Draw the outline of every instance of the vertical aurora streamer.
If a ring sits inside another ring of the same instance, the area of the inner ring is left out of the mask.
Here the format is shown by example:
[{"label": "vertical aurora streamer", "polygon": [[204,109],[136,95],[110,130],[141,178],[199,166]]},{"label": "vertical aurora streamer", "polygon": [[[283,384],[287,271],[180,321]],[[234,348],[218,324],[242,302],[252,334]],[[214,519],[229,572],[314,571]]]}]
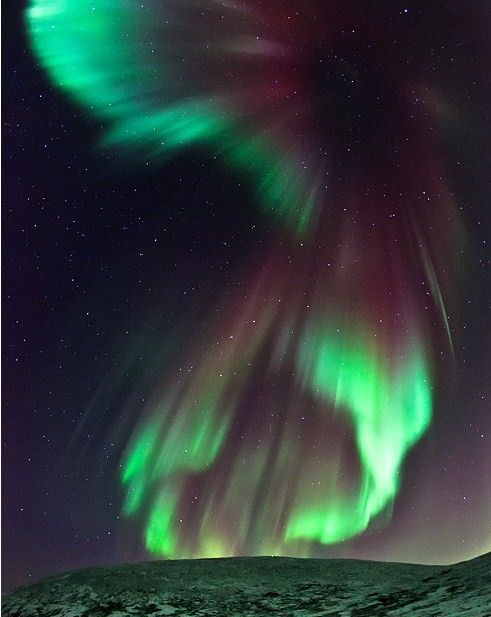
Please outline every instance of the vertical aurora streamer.
[{"label": "vertical aurora streamer", "polygon": [[433,391],[432,333],[435,313],[439,314],[451,346],[451,334],[443,298],[458,228],[458,218],[425,125],[426,113],[415,108],[414,93],[420,88],[417,49],[411,65],[387,50],[387,30],[357,2],[327,3],[317,20],[295,2],[148,1],[32,0],[25,14],[33,52],[54,83],[106,125],[102,146],[128,150],[139,160],[160,162],[182,148],[203,147],[250,182],[279,239],[260,258],[245,287],[219,305],[217,321],[212,320],[188,354],[194,368],[184,377],[177,375],[154,394],[155,403],[144,409],[126,449],[121,480],[126,492],[125,513],[142,521],[146,548],[151,554],[178,557],[262,554],[308,555],[315,544],[334,544],[364,532],[376,517],[387,515],[400,489],[405,458],[431,424]]},{"label": "vertical aurora streamer", "polygon": [[286,531],[286,538],[308,537],[327,544],[345,539],[366,529],[370,521],[394,500],[399,488],[399,477],[401,465],[409,449],[421,436],[430,423],[432,405],[429,374],[422,346],[418,344],[408,346],[403,357],[390,364],[361,331],[355,336],[347,334],[341,337],[325,328],[308,333],[301,347],[299,365],[313,392],[335,405],[336,410],[345,410],[353,423],[357,447],[363,471],[360,489],[354,503],[341,503],[334,507],[329,504],[317,504],[313,512],[299,507],[298,514],[293,516]]}]

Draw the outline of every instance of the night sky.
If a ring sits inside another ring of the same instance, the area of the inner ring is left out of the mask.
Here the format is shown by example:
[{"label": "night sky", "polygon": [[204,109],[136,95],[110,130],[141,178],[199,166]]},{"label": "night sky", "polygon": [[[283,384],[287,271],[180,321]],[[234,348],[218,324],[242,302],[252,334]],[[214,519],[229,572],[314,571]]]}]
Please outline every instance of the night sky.
[{"label": "night sky", "polygon": [[150,559],[261,555],[340,557],[447,564],[491,551],[491,337],[489,240],[491,59],[491,6],[487,1],[451,2],[241,0],[93,1],[34,0],[4,7],[3,174],[3,577],[7,589],[66,569]]}]

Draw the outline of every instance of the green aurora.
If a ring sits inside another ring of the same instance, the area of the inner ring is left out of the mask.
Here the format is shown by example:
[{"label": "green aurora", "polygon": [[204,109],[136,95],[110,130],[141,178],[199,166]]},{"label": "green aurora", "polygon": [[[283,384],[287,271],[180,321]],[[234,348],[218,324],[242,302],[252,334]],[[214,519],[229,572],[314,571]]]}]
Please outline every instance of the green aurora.
[{"label": "green aurora", "polygon": [[[308,555],[313,544],[335,544],[364,532],[375,518],[388,513],[401,485],[404,459],[432,422],[432,384],[429,355],[418,319],[401,318],[398,334],[389,340],[377,335],[375,311],[351,310],[348,303],[331,311],[316,293],[306,292],[299,282],[312,277],[302,264],[304,250],[312,250],[323,235],[318,224],[321,201],[315,175],[307,169],[302,148],[294,150],[291,137],[280,138],[289,119],[267,130],[270,115],[260,123],[260,103],[248,115],[231,90],[223,89],[232,53],[221,62],[215,59],[241,35],[246,42],[253,29],[250,15],[237,18],[238,8],[206,2],[209,18],[224,13],[216,44],[210,52],[200,34],[187,62],[178,63],[179,38],[210,27],[184,24],[171,12],[178,5],[106,0],[32,0],[25,14],[33,52],[54,83],[106,127],[101,145],[129,151],[141,162],[159,162],[184,148],[205,148],[248,180],[262,206],[290,239],[290,275],[281,272],[282,251],[274,247],[244,300],[224,301],[220,325],[213,324],[191,356],[196,359],[193,371],[162,389],[160,403],[145,409],[125,452],[121,480],[126,492],[124,513],[141,521],[145,529],[145,545],[150,553],[171,558],[244,554]],[[260,402],[265,420],[259,427],[241,422],[259,366],[261,371]],[[216,60],[217,80],[192,84],[201,67],[210,77],[209,64]],[[354,458],[347,461],[341,444],[336,448],[336,434],[355,445]],[[286,397],[268,390],[268,381],[288,381]],[[337,325],[336,315],[346,310],[351,327]],[[244,59],[249,70],[263,57]],[[185,505],[191,501],[198,505],[192,514]],[[341,256],[332,268],[342,272]],[[273,42],[264,43],[260,51],[274,47]]]}]

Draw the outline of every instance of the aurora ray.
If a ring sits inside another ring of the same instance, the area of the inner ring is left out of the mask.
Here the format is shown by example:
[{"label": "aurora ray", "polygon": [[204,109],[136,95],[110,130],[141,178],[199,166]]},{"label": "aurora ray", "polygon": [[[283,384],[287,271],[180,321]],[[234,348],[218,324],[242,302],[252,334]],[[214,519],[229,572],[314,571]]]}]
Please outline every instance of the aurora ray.
[{"label": "aurora ray", "polygon": [[[159,402],[143,410],[126,449],[121,480],[126,491],[125,514],[141,518],[148,552],[171,557],[267,554],[308,555],[316,543],[333,544],[360,534],[379,516],[388,516],[401,484],[404,459],[432,422],[434,315],[438,312],[451,345],[451,333],[444,302],[446,282],[453,272],[451,248],[459,243],[459,220],[426,123],[428,108],[415,106],[414,94],[424,88],[417,48],[410,64],[390,48],[389,30],[359,2],[328,3],[313,16],[309,3],[244,0],[240,2],[169,0],[165,2],[32,0],[25,15],[34,53],[55,84],[106,126],[101,145],[126,150],[138,161],[161,163],[182,148],[205,148],[248,181],[277,232],[277,239],[252,270],[247,286],[219,304],[217,321],[212,321],[189,353],[194,368],[184,378],[178,375],[152,397]],[[248,410],[260,406],[263,420],[253,425],[248,420]]]}]

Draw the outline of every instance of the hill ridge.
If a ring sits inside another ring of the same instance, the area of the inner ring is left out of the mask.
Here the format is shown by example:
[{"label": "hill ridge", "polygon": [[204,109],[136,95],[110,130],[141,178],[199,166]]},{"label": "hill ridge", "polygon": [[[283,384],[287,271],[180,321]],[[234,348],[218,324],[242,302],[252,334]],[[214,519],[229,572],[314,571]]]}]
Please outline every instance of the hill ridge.
[{"label": "hill ridge", "polygon": [[267,556],[141,562],[137,564],[109,565],[76,570],[47,578],[13,591],[4,598],[2,613],[6,617],[132,617],[139,616],[224,617],[275,614],[286,617],[329,616],[356,617],[444,615],[448,617],[489,617],[491,613],[491,552],[479,557],[449,566],[411,564],[344,559],[326,559]]}]

